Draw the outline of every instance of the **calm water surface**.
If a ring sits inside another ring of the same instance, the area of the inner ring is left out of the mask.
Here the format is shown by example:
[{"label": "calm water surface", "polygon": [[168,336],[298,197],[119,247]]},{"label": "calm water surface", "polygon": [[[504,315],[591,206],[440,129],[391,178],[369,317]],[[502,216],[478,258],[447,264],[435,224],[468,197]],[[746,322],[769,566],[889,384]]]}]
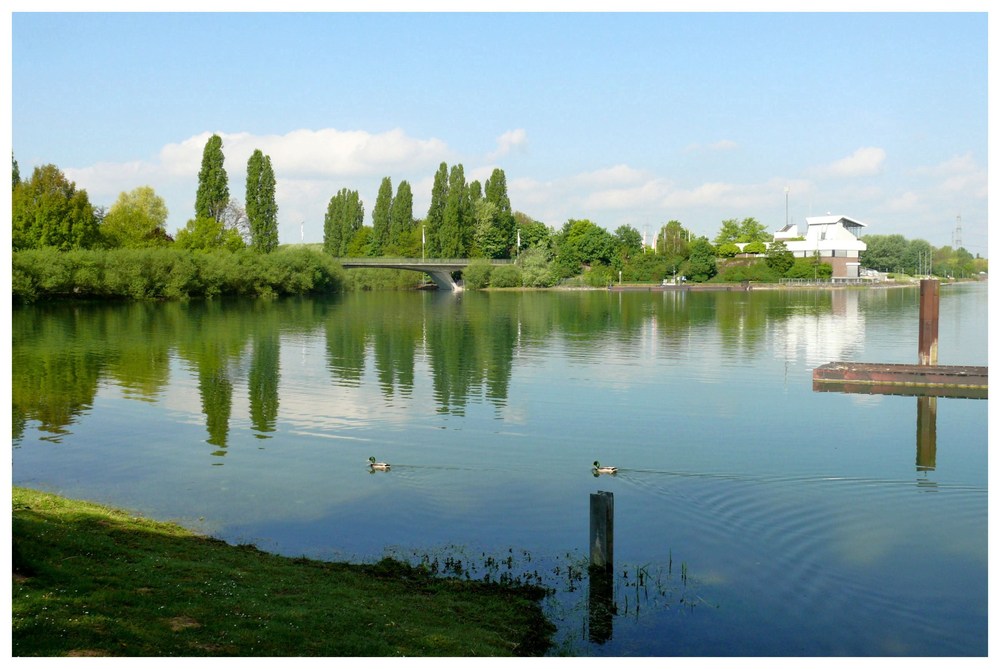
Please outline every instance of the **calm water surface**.
[{"label": "calm water surface", "polygon": [[[756,291],[748,293],[358,293],[326,300],[16,307],[12,318],[13,483],[129,508],[264,550],[334,560],[375,560],[386,554],[475,577],[539,582],[555,591],[544,604],[559,630],[555,653],[607,655],[986,655],[987,651],[987,400],[937,399],[934,440],[918,439],[916,397],[813,392],[812,368],[834,361],[917,362],[918,289],[826,291]],[[987,287],[985,283],[941,287],[940,363],[987,365]],[[589,496],[599,490],[615,494],[615,577],[610,589],[589,586]],[[621,468],[615,477],[590,474],[594,459]],[[369,455],[393,464],[390,472],[369,472]]]}]

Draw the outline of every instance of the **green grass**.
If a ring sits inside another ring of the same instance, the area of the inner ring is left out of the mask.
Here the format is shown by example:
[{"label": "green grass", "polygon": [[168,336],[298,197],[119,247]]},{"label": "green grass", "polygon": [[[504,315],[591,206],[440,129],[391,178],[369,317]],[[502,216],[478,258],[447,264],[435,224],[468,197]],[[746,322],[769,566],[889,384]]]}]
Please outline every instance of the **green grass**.
[{"label": "green grass", "polygon": [[549,646],[553,628],[540,612],[541,589],[527,586],[511,587],[430,576],[426,571],[389,559],[373,565],[341,564],[283,557],[197,535],[174,524],[156,522],[117,510],[22,488],[14,488],[12,517],[13,555],[12,616],[12,656],[510,656],[543,654]]}]

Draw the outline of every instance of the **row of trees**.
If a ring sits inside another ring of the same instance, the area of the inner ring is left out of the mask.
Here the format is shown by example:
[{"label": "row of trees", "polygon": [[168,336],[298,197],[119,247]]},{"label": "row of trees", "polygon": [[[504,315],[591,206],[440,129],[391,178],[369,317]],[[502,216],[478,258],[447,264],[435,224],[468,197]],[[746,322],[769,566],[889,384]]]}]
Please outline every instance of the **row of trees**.
[{"label": "row of trees", "polygon": [[183,248],[203,249],[220,248],[237,249],[245,245],[260,253],[270,253],[278,247],[277,207],[275,194],[276,181],[270,157],[256,148],[248,160],[245,190],[245,208],[230,197],[227,174],[224,165],[223,143],[219,135],[211,135],[204,148],[195,203],[195,215],[177,235],[177,244]]},{"label": "row of trees", "polygon": [[924,240],[920,239],[909,240],[898,234],[891,235],[867,235],[861,238],[867,244],[867,250],[862,253],[860,260],[863,267],[884,272],[897,272],[912,275],[932,275],[964,278],[973,276],[988,269],[987,260],[973,255],[964,248],[954,249],[950,246],[936,248]]},{"label": "row of trees", "polygon": [[[487,181],[466,183],[463,166],[441,163],[435,174],[429,208],[425,219],[414,219],[412,186],[401,180],[394,195],[391,178],[383,177],[372,213],[372,226],[364,226],[365,206],[357,191],[343,188],[330,199],[324,222],[324,251],[333,257],[395,256],[519,258],[530,252],[534,285],[547,285],[588,272],[587,281],[595,284],[612,280],[653,281],[682,275],[693,281],[708,281],[719,274],[717,259],[734,257],[740,252],[760,255],[758,264],[744,262],[723,272],[721,279],[773,280],[785,276],[828,276],[818,258],[793,259],[783,244],[771,242],[772,234],[754,217],[724,220],[713,241],[694,235],[675,219],[662,226],[648,247],[636,228],[626,224],[611,232],[587,219],[570,219],[558,230],[512,210],[503,169],[494,169]],[[199,172],[194,217],[173,239],[166,231],[167,207],[149,185],[121,193],[109,210],[91,205],[85,190],[78,190],[54,164],[37,167],[30,179],[24,180],[12,155],[12,239],[14,251],[42,248],[69,249],[175,247],[183,249],[248,248],[267,254],[278,247],[276,181],[270,157],[255,149],[247,163],[246,206],[230,196],[221,137],[214,135],[206,143]],[[986,271],[986,260],[972,257],[965,249],[934,248],[924,240],[909,241],[900,235],[867,235],[868,250],[861,257],[862,266],[883,271],[963,277]]]},{"label": "row of trees", "polygon": [[363,226],[365,207],[357,191],[344,188],[331,198],[324,221],[324,250],[338,257],[375,256],[424,256],[434,258],[480,257],[485,258],[510,258],[517,252],[517,224],[507,192],[506,177],[502,169],[496,168],[484,184],[477,180],[466,183],[463,164],[448,167],[443,161],[435,174],[428,213],[423,220],[413,218],[413,198],[410,184],[405,180],[400,183],[393,197],[391,177],[383,177],[372,215],[373,226]]},{"label": "row of trees", "polygon": [[260,253],[269,253],[278,247],[277,208],[275,196],[276,181],[270,157],[256,149],[247,163],[246,208],[230,196],[221,138],[213,134],[204,148],[195,201],[195,215],[173,239],[166,231],[168,211],[164,200],[147,184],[121,194],[109,209],[92,205],[85,190],[79,189],[53,164],[36,167],[28,180],[22,180],[16,159],[12,155],[12,247],[14,251],[49,248],[65,251],[73,249],[120,248],[132,249],[171,246],[190,249],[228,248],[233,250],[247,246]]}]

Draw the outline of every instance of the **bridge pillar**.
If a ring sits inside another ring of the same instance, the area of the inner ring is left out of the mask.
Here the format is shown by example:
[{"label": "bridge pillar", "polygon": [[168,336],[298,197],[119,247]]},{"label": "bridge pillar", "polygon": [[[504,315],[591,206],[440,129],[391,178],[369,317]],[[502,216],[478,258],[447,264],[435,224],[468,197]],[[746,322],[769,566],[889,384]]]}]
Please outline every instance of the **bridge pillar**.
[{"label": "bridge pillar", "polygon": [[425,270],[428,275],[430,275],[432,281],[437,285],[439,289],[448,290],[455,292],[461,291],[462,287],[454,281],[451,275],[451,272],[446,270]]}]

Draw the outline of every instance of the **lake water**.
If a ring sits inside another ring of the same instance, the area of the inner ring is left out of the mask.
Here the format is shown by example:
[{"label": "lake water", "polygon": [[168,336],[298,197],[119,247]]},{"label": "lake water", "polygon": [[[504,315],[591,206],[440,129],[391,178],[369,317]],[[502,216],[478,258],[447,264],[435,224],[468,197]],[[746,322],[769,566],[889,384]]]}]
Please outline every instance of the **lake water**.
[{"label": "lake water", "polygon": [[[628,656],[979,655],[987,654],[987,400],[938,398],[933,440],[918,438],[918,398],[812,391],[812,369],[829,361],[917,362],[919,290],[906,288],[821,291],[683,292],[357,293],[326,299],[241,302],[40,306],[15,308],[12,315],[13,483],[126,508],[269,551],[324,559],[368,561],[387,555],[474,577],[540,583],[554,590],[544,606],[559,629],[553,654]],[[987,365],[987,285],[941,286],[939,363]],[[614,576],[611,584],[588,583],[590,496],[600,490],[614,494]],[[593,476],[593,460],[620,467],[616,476]],[[392,463],[389,472],[370,472],[368,456]]]}]

